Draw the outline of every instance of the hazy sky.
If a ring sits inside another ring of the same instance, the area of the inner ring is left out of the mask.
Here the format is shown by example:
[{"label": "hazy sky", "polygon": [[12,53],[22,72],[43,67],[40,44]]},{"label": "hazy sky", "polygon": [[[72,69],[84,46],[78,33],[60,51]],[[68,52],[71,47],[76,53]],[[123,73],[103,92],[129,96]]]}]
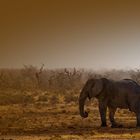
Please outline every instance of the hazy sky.
[{"label": "hazy sky", "polygon": [[31,64],[39,67],[43,62],[46,68],[78,67],[83,68],[91,68],[95,69],[106,68],[108,69],[113,68],[135,68],[140,66],[140,0],[43,0],[0,0],[0,67],[8,67],[10,68],[23,67],[23,64]]}]

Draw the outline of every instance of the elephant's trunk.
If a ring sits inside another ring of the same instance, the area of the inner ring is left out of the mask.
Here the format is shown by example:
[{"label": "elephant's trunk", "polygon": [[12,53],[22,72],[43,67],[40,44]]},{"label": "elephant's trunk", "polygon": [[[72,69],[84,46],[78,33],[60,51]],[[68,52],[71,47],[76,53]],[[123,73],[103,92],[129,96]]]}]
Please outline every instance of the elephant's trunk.
[{"label": "elephant's trunk", "polygon": [[83,93],[81,92],[79,100],[79,109],[81,117],[85,118],[88,117],[88,113],[85,111],[84,110],[84,106],[87,96],[83,95]]}]

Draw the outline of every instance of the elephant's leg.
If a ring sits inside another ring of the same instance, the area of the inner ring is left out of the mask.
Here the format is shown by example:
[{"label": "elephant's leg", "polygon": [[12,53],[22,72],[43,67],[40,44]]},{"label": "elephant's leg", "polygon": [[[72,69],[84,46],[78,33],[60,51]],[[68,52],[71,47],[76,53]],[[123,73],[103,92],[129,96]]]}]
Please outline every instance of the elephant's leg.
[{"label": "elephant's leg", "polygon": [[109,118],[112,126],[110,127],[115,127],[117,125],[114,118],[115,112],[116,112],[116,108],[113,108],[109,107]]},{"label": "elephant's leg", "polygon": [[138,102],[135,107],[136,107],[136,113],[137,123],[136,127],[140,127],[140,102],[138,100]]},{"label": "elephant's leg", "polygon": [[99,103],[99,109],[102,125],[101,123],[101,127],[106,127],[107,126],[106,121],[106,112],[107,108],[106,104],[102,103]]},{"label": "elephant's leg", "polygon": [[109,118],[111,123],[111,127],[114,128],[122,127],[122,125],[116,123],[114,117],[116,110],[116,108],[109,107]]},{"label": "elephant's leg", "polygon": [[138,113],[136,114],[137,122],[137,127],[140,127],[140,113]]}]

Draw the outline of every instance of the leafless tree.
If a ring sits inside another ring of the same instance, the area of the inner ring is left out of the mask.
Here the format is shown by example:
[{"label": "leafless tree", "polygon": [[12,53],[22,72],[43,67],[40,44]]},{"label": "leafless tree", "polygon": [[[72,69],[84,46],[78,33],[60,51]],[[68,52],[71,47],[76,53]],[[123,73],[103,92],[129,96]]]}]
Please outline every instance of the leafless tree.
[{"label": "leafless tree", "polygon": [[44,66],[44,64],[42,64],[42,65],[38,72],[37,71],[35,75],[37,80],[38,86],[39,87],[40,87],[41,79],[40,81],[40,76],[43,70]]}]

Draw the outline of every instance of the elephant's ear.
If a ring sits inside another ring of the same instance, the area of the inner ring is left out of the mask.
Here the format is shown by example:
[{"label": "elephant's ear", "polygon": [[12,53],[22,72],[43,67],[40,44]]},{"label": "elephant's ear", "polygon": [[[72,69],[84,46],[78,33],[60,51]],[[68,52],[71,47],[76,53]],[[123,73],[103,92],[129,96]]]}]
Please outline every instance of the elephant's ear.
[{"label": "elephant's ear", "polygon": [[90,97],[94,97],[98,96],[101,91],[102,91],[103,87],[103,83],[102,79],[96,79],[94,85],[92,86],[90,94],[91,94]]}]

